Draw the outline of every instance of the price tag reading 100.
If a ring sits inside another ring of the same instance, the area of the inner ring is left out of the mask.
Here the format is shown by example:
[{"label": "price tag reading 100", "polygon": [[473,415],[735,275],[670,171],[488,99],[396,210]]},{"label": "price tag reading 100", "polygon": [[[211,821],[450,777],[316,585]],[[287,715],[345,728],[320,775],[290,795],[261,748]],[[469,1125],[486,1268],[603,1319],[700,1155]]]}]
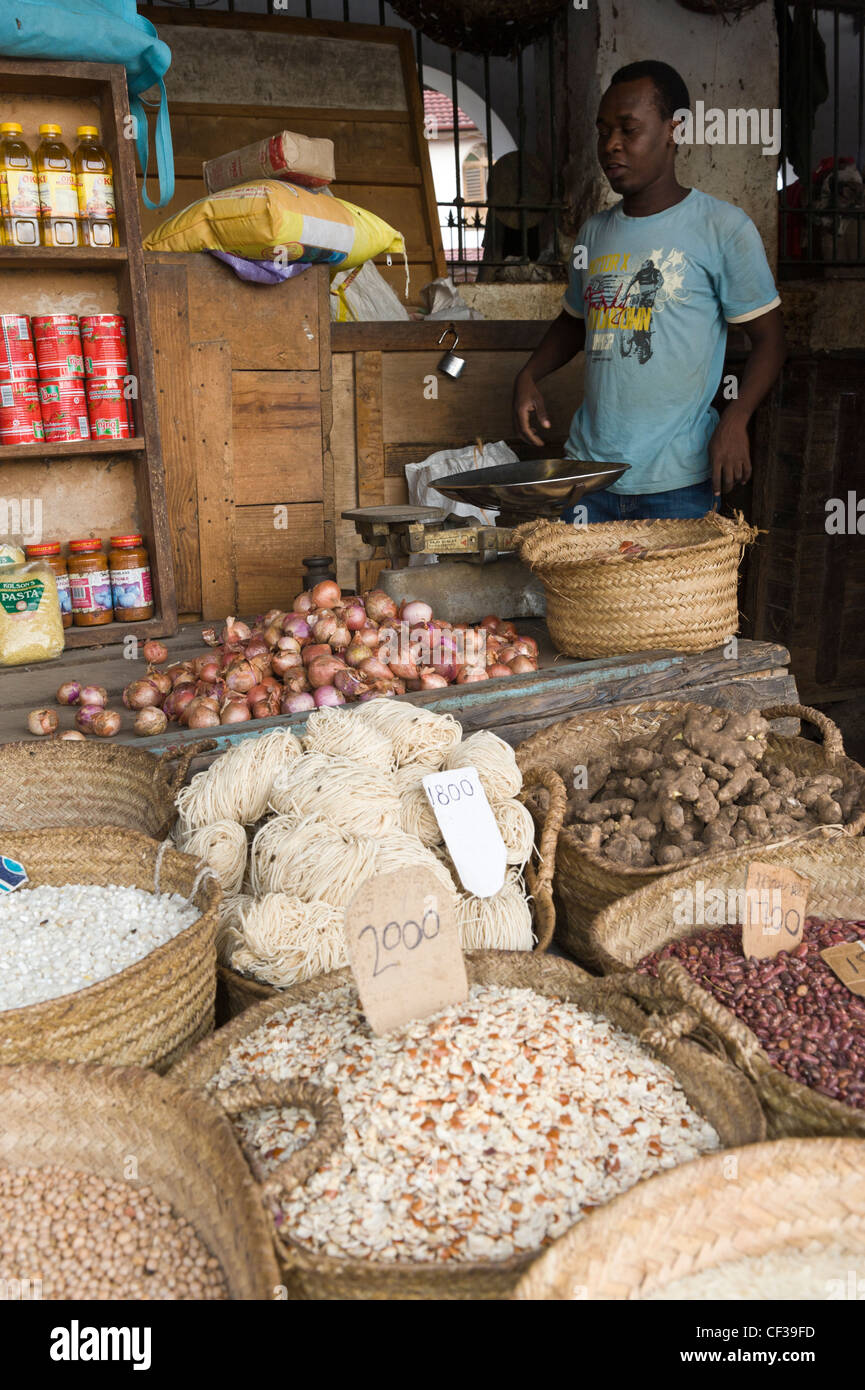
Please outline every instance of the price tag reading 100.
[{"label": "price tag reading 100", "polygon": [[423,779],[423,785],[449,852],[465,890],[481,898],[491,897],[504,885],[506,867],[506,848],[476,768],[468,767],[426,775]]}]

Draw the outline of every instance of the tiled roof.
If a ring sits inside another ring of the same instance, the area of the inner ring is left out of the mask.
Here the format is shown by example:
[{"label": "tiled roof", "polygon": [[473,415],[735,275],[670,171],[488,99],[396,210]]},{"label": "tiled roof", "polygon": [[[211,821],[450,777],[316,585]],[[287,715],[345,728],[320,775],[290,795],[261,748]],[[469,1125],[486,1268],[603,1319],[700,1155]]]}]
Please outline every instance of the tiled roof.
[{"label": "tiled roof", "polygon": [[[426,120],[434,120],[440,130],[453,130],[453,104],[450,98],[443,94],[429,89],[424,89],[424,111]],[[459,130],[473,130],[477,129],[473,121],[462,110],[458,109]]]}]

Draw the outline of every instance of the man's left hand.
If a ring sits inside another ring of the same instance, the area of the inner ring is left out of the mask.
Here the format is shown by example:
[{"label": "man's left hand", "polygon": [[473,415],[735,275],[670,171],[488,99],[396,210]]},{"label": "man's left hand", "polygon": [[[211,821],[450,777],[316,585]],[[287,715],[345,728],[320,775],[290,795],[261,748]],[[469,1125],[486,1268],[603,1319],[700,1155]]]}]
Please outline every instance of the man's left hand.
[{"label": "man's left hand", "polygon": [[750,444],[747,428],[747,420],[733,408],[728,407],[722,415],[709,444],[709,457],[712,468],[713,491],[716,497],[722,492],[727,492],[737,485],[747,483],[751,476]]}]

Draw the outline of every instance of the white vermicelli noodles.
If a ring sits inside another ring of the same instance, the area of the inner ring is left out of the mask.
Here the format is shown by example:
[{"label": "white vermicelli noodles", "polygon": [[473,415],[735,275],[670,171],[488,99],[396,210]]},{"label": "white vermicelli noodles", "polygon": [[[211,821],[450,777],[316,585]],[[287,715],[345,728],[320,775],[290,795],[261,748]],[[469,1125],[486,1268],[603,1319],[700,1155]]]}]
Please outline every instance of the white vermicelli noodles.
[{"label": "white vermicelli noodles", "polygon": [[524,894],[520,874],[516,869],[509,869],[502,890],[490,897],[482,899],[465,893],[458,894],[457,918],[463,950],[494,949],[516,951],[531,951],[535,940],[529,903]]},{"label": "white vermicelli noodles", "polygon": [[344,930],[344,911],[326,902],[306,903],[295,897],[280,892],[265,895],[244,908],[237,943],[231,955],[230,964],[234,969],[281,989],[347,965],[348,959]]},{"label": "white vermicelli noodles", "polygon": [[443,838],[435,814],[423,786],[419,783],[414,787],[400,795],[400,828],[406,833],[417,837],[426,847],[433,847],[442,844]]},{"label": "white vermicelli noodles", "polygon": [[481,783],[491,804],[515,797],[522,787],[522,775],[518,766],[513,748],[502,739],[489,731],[483,730],[471,735],[446,754],[443,765],[445,769],[453,770],[471,766],[477,769]]},{"label": "white vermicelli noodles", "polygon": [[235,821],[222,819],[181,836],[177,846],[182,852],[205,862],[213,869],[225,894],[237,894],[243,882],[247,860],[247,837],[244,828]]},{"label": "white vermicelli noodles", "polygon": [[376,728],[372,723],[359,720],[354,713],[338,707],[318,709],[309,715],[302,740],[304,751],[342,757],[371,767],[379,771],[392,771],[395,764],[394,750],[390,737]]},{"label": "white vermicelli noodles", "polygon": [[461,740],[462,730],[458,722],[450,714],[440,714],[384,697],[363,703],[351,716],[370,724],[391,738],[397,766],[416,765],[424,771],[440,770],[446,756]]},{"label": "white vermicelli noodles", "polygon": [[386,771],[377,771],[345,758],[316,753],[307,753],[292,766],[279,774],[271,790],[270,806],[280,816],[290,816],[299,821],[310,815],[317,815],[334,827],[352,834],[378,836],[397,829],[400,823],[400,804],[392,774]]},{"label": "white vermicelli noodles", "polygon": [[507,863],[522,868],[531,856],[534,843],[535,827],[531,814],[521,802],[515,799],[510,799],[506,801],[494,803],[492,809],[506,848]]},{"label": "white vermicelli noodles", "polygon": [[221,820],[232,820],[244,825],[254,824],[266,813],[273,784],[279,772],[302,756],[301,743],[289,729],[278,728],[256,737],[247,736],[203,771],[196,774],[188,786],[181,789],[177,798],[181,831],[186,833]]}]

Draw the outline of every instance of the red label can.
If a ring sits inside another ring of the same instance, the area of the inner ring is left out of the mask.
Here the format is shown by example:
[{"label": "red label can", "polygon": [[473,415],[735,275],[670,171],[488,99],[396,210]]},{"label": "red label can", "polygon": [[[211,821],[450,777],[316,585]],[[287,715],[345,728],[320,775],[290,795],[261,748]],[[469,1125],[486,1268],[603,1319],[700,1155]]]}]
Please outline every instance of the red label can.
[{"label": "red label can", "polygon": [[39,396],[46,441],[57,442],[87,440],[91,438],[84,380],[76,377],[60,377],[53,380],[39,382]]},{"label": "red label can", "polygon": [[33,316],[31,323],[40,380],[53,381],[61,377],[74,378],[84,376],[84,364],[78,317],[74,315]]},{"label": "red label can", "polygon": [[85,372],[88,377],[123,377],[129,372],[128,360],[126,322],[122,316],[116,315],[81,316],[80,325]]},{"label": "red label can", "polygon": [[23,315],[10,314],[1,314],[0,319],[0,382],[35,380],[38,374],[37,365],[28,317]]},{"label": "red label can", "polygon": [[33,381],[0,382],[0,444],[6,445],[19,444],[34,444],[45,439],[37,383]]},{"label": "red label can", "polygon": [[125,439],[130,437],[128,404],[124,396],[124,383],[121,377],[95,377],[87,379],[86,389],[91,435],[92,439]]}]

